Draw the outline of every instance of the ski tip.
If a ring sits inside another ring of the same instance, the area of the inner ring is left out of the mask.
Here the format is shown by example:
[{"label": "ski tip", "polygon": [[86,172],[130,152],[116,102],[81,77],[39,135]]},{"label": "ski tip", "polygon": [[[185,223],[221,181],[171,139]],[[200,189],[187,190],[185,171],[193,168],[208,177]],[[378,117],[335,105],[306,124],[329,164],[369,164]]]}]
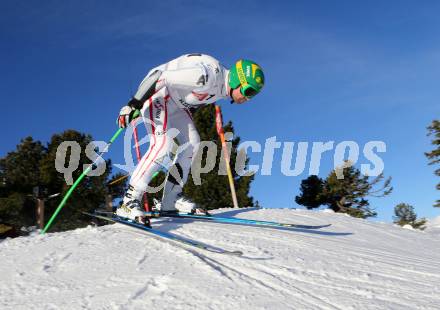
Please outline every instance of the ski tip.
[{"label": "ski tip", "polygon": [[227,254],[234,256],[241,256],[244,254],[242,253],[244,252],[240,251],[236,250],[238,251],[229,251],[224,253]]},{"label": "ski tip", "polygon": [[281,224],[281,223],[277,226],[285,228],[302,229],[319,229],[331,226],[331,224],[316,225],[312,225],[294,224],[287,224],[285,223]]},{"label": "ski tip", "polygon": [[329,227],[333,224],[326,224],[322,225],[318,225],[319,228],[324,228]]},{"label": "ski tip", "polygon": [[224,249],[216,248],[209,246],[205,246],[207,247],[202,247],[206,250],[207,250],[212,253],[219,254],[225,254],[227,255],[240,257],[241,256],[244,254],[242,251],[238,250],[231,251]]},{"label": "ski tip", "polygon": [[325,228],[331,226],[331,224],[325,224],[323,225],[302,225],[288,226],[291,228],[308,229],[318,229]]}]

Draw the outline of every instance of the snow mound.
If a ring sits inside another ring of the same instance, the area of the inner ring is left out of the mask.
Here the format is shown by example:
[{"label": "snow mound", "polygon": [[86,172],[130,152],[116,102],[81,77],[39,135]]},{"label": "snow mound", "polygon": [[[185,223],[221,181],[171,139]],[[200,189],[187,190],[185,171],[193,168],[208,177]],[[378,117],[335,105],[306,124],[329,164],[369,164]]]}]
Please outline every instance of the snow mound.
[{"label": "snow mound", "polygon": [[431,227],[440,227],[440,216],[438,216],[432,219],[428,220],[428,226]]},{"label": "snow mound", "polygon": [[195,203],[192,202],[183,198],[179,198],[176,203],[176,208],[181,212],[185,213],[189,213],[193,210],[192,209],[196,207]]},{"label": "snow mound", "polygon": [[227,216],[317,225],[332,223],[331,227],[318,230],[292,230],[242,226],[181,219],[158,219],[152,224],[159,229],[228,249],[244,251],[244,258],[212,253],[156,239],[145,233],[119,224],[85,228],[67,232],[8,239],[0,242],[0,309],[254,309],[438,309],[440,302],[440,241],[438,235],[349,217],[337,213],[282,209],[225,209],[216,213]]},{"label": "snow mound", "polygon": [[410,224],[406,224],[402,226],[402,228],[410,230],[414,230],[414,229]]},{"label": "snow mound", "polygon": [[439,234],[440,236],[440,216],[437,216],[437,217],[430,219],[427,222],[425,231],[430,232],[428,233],[432,233]]}]

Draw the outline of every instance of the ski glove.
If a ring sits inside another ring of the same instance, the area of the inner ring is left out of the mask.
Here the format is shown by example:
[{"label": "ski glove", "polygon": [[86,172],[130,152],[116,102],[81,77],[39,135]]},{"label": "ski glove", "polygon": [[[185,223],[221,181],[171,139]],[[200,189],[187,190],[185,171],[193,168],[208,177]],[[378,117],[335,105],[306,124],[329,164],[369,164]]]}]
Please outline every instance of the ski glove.
[{"label": "ski glove", "polygon": [[126,128],[131,122],[133,120],[140,116],[140,114],[139,110],[138,110],[133,107],[129,106],[125,106],[121,108],[118,119],[117,118],[117,123],[120,128]]}]

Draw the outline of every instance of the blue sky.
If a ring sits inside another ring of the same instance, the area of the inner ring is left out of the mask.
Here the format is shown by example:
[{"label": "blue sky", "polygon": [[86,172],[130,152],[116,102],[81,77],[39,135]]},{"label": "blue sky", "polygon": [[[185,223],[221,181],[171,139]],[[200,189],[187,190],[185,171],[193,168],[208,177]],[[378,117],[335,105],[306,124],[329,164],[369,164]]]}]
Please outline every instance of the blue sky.
[{"label": "blue sky", "polygon": [[[52,134],[70,128],[89,133],[97,140],[107,140],[115,130],[115,119],[120,108],[134,92],[139,82],[150,68],[185,53],[200,52],[212,55],[228,66],[239,58],[253,59],[263,66],[266,76],[266,86],[263,93],[245,105],[235,106],[223,101],[224,119],[233,121],[237,133],[244,140],[254,140],[263,144],[268,137],[276,136],[278,141],[301,142],[354,140],[362,147],[369,140],[381,140],[387,144],[387,152],[381,155],[385,164],[384,175],[393,177],[394,193],[388,197],[370,200],[379,213],[377,220],[390,221],[394,206],[400,202],[412,203],[420,216],[432,217],[440,214],[432,205],[440,193],[435,190],[436,178],[423,153],[432,149],[425,127],[440,113],[438,78],[440,61],[439,19],[440,3],[436,1],[369,1],[365,3],[350,1],[159,1],[3,1],[0,5],[0,60],[1,68],[0,97],[3,115],[3,130],[0,157],[14,149],[21,138],[29,135],[46,142]],[[265,207],[299,207],[293,202],[301,180],[307,177],[307,171],[296,177],[286,177],[280,173],[281,151],[276,151],[272,176],[257,175],[251,193]],[[333,165],[333,152],[323,155],[320,176],[325,177]],[[123,163],[122,141],[117,141],[109,155],[115,163]],[[261,164],[261,155],[251,155],[251,164]],[[359,164],[368,162],[361,156]]]}]

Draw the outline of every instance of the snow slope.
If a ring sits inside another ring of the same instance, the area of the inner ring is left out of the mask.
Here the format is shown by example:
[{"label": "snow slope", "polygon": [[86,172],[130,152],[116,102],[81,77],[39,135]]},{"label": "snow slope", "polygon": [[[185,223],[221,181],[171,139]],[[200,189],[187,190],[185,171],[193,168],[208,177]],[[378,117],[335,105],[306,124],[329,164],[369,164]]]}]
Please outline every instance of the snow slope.
[{"label": "snow slope", "polygon": [[440,309],[440,233],[407,230],[390,224],[376,223],[329,212],[281,209],[239,210],[221,210],[222,215],[308,224],[334,223],[331,227],[315,231],[277,229],[220,224],[179,219],[157,221],[154,225],[161,229],[233,250],[242,250],[245,254],[242,258],[211,253],[158,240],[134,229],[117,224],[75,230],[68,232],[9,239],[0,243],[0,309],[244,309]]}]

